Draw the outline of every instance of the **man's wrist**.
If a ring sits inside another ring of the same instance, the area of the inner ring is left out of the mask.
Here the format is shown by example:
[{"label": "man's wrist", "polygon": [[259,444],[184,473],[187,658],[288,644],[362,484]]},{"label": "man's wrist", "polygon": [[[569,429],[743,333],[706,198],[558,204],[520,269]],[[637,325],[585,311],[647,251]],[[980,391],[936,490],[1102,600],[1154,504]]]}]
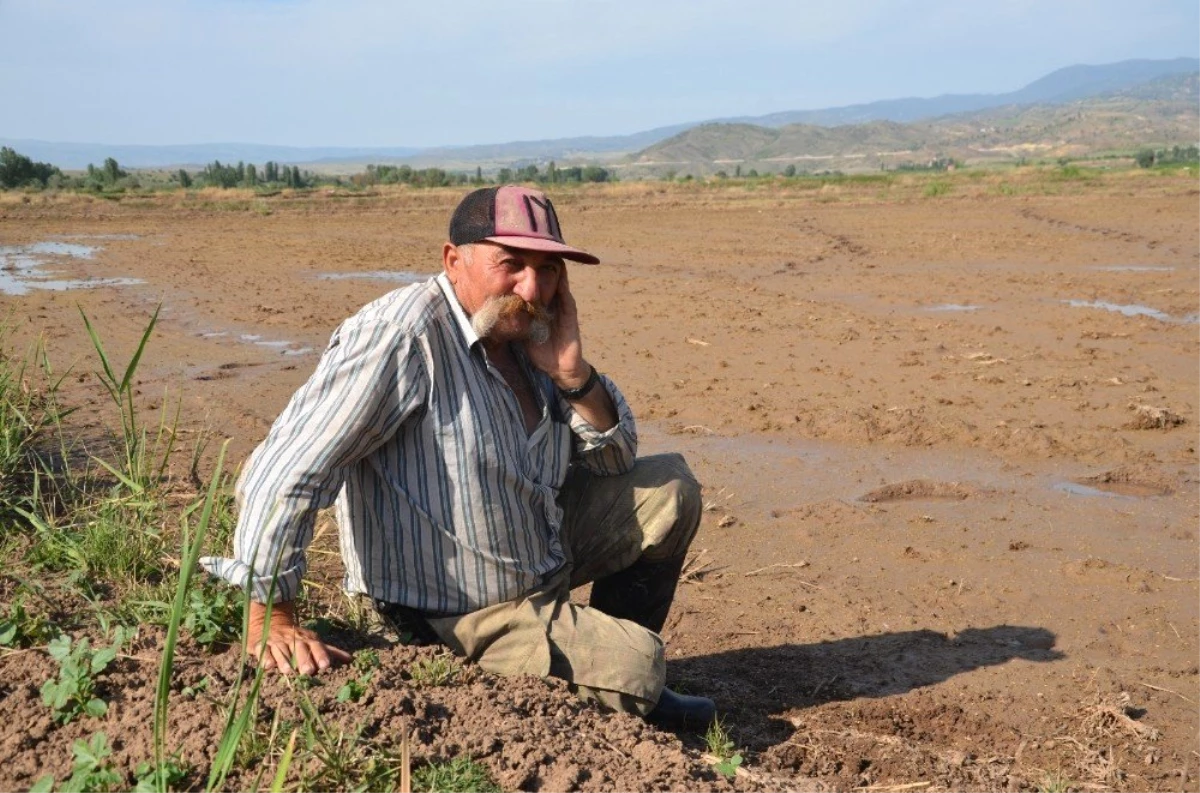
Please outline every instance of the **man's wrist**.
[{"label": "man's wrist", "polygon": [[567,387],[562,383],[556,383],[561,396],[569,401],[575,401],[583,398],[594,389],[599,380],[599,374],[594,366],[588,365],[588,375],[581,381],[575,381],[579,384]]}]

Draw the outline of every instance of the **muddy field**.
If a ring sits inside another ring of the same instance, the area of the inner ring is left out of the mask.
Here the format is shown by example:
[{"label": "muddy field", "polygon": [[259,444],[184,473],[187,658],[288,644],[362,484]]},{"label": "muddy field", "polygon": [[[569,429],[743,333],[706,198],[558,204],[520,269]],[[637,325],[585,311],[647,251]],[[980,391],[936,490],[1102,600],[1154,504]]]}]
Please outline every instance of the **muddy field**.
[{"label": "muddy field", "polygon": [[[1087,182],[959,180],[933,198],[920,185],[829,185],[821,190],[663,187],[640,183],[552,193],[569,241],[600,255],[601,267],[573,267],[588,357],[622,386],[638,417],[643,452],[682,450],[704,484],[707,512],[665,633],[669,684],[714,697],[746,762],[731,781],[710,767],[700,733],[663,731],[577,703],[557,682],[499,680],[470,669],[453,687],[416,689],[397,670],[428,649],[386,649],[378,690],[357,706],[332,700],[343,669],[314,695],[331,721],[366,724],[377,740],[412,730],[416,756],[471,754],[507,789],[1196,790],[1199,771],[1198,434],[1200,231],[1195,177],[1125,174]],[[76,305],[83,307],[112,349],[130,351],[157,303],[163,314],[140,370],[139,395],[150,406],[181,399],[184,434],[232,438],[231,460],[243,460],[311,369],[336,323],[376,296],[437,271],[447,218],[460,192],[405,191],[350,197],[336,195],[32,201],[0,202],[0,280],[22,344],[41,332],[59,369],[75,364],[65,398],[83,408],[70,419],[86,434],[112,423]],[[123,764],[146,758],[159,633],[146,629],[106,683],[113,703],[103,720],[55,727],[36,692],[52,663],[38,651],[3,659],[0,789],[28,787],[43,772],[69,770],[71,742],[104,725]],[[179,696],[172,715],[173,740],[201,767],[220,731],[216,703]],[[235,650],[212,657],[185,645],[178,690],[208,674],[219,691],[235,673]],[[37,273],[57,279],[129,279],[59,291],[38,287]],[[263,701],[299,719],[284,683],[270,682]]]}]

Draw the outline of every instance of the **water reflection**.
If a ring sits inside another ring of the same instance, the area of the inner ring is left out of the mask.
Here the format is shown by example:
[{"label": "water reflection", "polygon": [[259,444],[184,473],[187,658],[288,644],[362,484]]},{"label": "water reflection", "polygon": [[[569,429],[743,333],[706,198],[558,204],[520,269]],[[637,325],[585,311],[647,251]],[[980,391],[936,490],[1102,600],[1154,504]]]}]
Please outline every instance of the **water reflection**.
[{"label": "water reflection", "polygon": [[26,295],[35,290],[58,291],[106,286],[128,286],[142,283],[141,279],[125,278],[100,278],[66,279],[54,278],[55,273],[46,266],[56,259],[92,260],[100,247],[60,241],[49,240],[26,245],[10,246],[0,246],[0,293],[16,296]]}]

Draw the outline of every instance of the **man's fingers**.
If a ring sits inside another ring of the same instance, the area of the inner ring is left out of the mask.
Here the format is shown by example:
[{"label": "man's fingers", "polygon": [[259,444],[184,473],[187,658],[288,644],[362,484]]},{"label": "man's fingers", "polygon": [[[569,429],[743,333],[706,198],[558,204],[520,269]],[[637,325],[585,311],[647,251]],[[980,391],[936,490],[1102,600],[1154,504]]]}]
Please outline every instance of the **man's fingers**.
[{"label": "man's fingers", "polygon": [[351,661],[352,657],[351,653],[333,645],[328,645],[322,644],[323,648],[327,651],[331,658],[331,660],[335,660],[342,663],[347,663]]},{"label": "man's fingers", "polygon": [[308,642],[308,648],[311,652],[313,660],[317,666],[318,670],[325,670],[337,663],[345,663],[351,661],[351,655],[345,651],[333,645],[326,644],[320,640],[314,638]]},{"label": "man's fingers", "polygon": [[303,675],[314,675],[318,670],[318,663],[314,658],[311,648],[310,642],[303,639],[298,639],[294,645],[294,654],[296,665],[296,670]]},{"label": "man's fingers", "polygon": [[273,644],[268,648],[273,658],[275,667],[283,674],[288,675],[292,674],[290,659],[291,652],[288,648]]}]

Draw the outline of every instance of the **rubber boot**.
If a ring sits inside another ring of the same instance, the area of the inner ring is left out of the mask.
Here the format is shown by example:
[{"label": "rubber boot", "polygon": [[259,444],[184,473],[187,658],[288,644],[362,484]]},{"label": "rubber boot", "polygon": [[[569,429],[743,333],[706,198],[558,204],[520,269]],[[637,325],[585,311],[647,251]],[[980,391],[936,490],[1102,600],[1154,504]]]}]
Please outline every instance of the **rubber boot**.
[{"label": "rubber boot", "polygon": [[630,620],[656,633],[661,632],[671,606],[685,558],[657,562],[639,560],[628,568],[593,582],[589,605],[613,617]]},{"label": "rubber boot", "polygon": [[716,717],[716,709],[714,701],[705,697],[682,695],[664,687],[655,708],[646,716],[646,720],[659,724],[678,726],[705,727],[713,722]]}]

